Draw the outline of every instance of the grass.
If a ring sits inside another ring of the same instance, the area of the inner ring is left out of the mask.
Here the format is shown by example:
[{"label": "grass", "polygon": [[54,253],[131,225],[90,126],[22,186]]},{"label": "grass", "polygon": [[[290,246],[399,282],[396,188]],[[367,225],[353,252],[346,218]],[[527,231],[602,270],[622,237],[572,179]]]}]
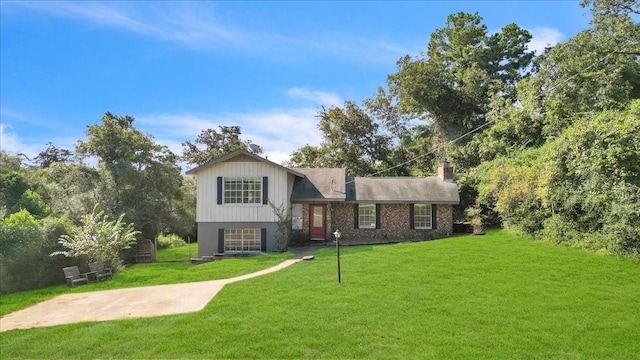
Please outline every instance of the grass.
[{"label": "grass", "polygon": [[[156,285],[223,279],[262,270],[275,265],[291,257],[291,253],[268,254],[269,255],[240,258],[232,258],[203,264],[195,266],[186,261],[146,263],[136,264],[114,274],[113,280],[79,286],[75,288],[70,288],[65,285],[61,285],[47,288],[4,295],[0,296],[0,316],[30,306],[58,295],[71,293]],[[187,246],[165,249],[157,251],[157,258],[166,261],[184,259],[183,255],[188,253]]]},{"label": "grass", "polygon": [[198,251],[197,247],[197,243],[187,245],[170,248],[162,249],[157,252],[156,257],[157,261],[189,261],[193,257],[197,257],[197,253]]},{"label": "grass", "polygon": [[0,335],[0,353],[7,358],[362,358],[606,359],[635,359],[640,351],[640,264],[528,240],[500,231],[491,231],[483,237],[465,236],[430,242],[342,248],[342,284],[337,283],[334,249],[325,249],[318,252],[314,261],[298,263],[277,273],[227,285],[202,312],[144,319],[63,325],[57,327],[10,331]]}]

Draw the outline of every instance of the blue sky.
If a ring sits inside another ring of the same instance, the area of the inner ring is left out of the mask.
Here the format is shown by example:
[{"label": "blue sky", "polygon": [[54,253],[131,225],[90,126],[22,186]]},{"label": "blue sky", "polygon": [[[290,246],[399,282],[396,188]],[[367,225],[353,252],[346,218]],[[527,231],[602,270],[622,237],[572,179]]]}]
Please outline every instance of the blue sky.
[{"label": "blue sky", "polygon": [[79,139],[84,139],[87,126],[98,123],[105,112],[136,117],[135,126],[179,154],[182,142],[195,139],[201,130],[226,125],[241,125],[244,139],[261,145],[269,159],[278,162],[288,159],[291,153],[305,144],[317,145],[322,141],[315,116],[320,106],[340,105],[346,100],[360,102],[376,93],[377,87],[385,85],[386,76],[395,72],[397,59],[406,54],[417,55],[424,51],[431,33],[444,25],[447,15],[460,11],[479,12],[492,33],[513,22],[530,31],[535,36],[529,48],[537,50],[566,40],[587,27],[591,15],[575,1],[525,1],[293,2],[230,2],[62,2],[0,1],[0,149],[13,154],[21,152],[33,158],[49,142],[71,150]]}]

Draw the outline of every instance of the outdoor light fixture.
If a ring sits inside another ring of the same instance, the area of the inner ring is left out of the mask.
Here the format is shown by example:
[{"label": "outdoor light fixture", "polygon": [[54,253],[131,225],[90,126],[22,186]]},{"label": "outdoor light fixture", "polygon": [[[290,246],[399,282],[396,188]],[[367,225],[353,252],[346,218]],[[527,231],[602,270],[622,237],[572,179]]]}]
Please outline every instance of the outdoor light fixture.
[{"label": "outdoor light fixture", "polygon": [[339,241],[341,234],[339,230],[336,230],[333,234],[336,240],[337,261],[338,279],[338,283],[342,282],[341,281],[340,259],[340,252]]}]

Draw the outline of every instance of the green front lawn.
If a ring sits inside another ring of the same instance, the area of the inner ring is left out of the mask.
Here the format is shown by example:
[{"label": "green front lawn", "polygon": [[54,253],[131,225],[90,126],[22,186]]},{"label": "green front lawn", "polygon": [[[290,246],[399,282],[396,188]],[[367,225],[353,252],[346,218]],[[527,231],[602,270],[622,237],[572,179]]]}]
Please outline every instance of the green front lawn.
[{"label": "green front lawn", "polygon": [[636,359],[640,350],[640,264],[519,238],[502,231],[493,231],[482,237],[464,236],[429,242],[391,245],[350,247],[342,249],[342,284],[337,284],[335,251],[327,248],[318,252],[314,261],[301,262],[276,273],[227,285],[202,312],[145,319],[76,324],[27,330],[16,330],[0,334],[0,354],[7,358],[372,358],[605,359]]},{"label": "green front lawn", "polygon": [[192,244],[170,248],[162,249],[156,252],[156,257],[157,261],[190,261],[191,258],[197,257],[198,251],[197,243]]}]

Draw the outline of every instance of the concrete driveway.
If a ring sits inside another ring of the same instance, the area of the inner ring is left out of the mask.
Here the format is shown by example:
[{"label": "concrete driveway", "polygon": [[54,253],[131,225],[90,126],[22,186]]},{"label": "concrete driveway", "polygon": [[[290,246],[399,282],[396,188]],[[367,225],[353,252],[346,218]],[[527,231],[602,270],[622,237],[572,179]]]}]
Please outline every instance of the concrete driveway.
[{"label": "concrete driveway", "polygon": [[252,273],[227,279],[188,283],[101,291],[62,295],[35,305],[31,307],[8,314],[0,319],[0,332],[16,329],[26,329],[89,321],[102,321],[122,319],[148,317],[193,312],[202,310],[211,299],[227,284],[271,273],[282,269],[302,260],[304,256],[314,250],[305,249],[301,252],[297,252],[296,258],[288,260],[270,268]]}]

